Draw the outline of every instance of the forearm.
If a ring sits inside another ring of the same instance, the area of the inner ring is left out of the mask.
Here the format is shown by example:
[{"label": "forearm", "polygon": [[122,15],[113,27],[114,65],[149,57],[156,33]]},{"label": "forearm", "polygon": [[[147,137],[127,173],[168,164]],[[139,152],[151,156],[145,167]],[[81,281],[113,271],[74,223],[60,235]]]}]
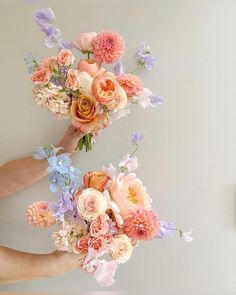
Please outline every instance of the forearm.
[{"label": "forearm", "polygon": [[0,197],[8,196],[29,186],[33,184],[41,179],[47,175],[47,160],[36,160],[31,157],[26,157],[20,159],[11,161],[0,167]]},{"label": "forearm", "polygon": [[49,277],[55,275],[55,270],[56,266],[52,254],[35,254],[27,253],[11,249],[4,247],[0,247],[0,283],[2,284],[11,283],[19,281],[40,278]]}]

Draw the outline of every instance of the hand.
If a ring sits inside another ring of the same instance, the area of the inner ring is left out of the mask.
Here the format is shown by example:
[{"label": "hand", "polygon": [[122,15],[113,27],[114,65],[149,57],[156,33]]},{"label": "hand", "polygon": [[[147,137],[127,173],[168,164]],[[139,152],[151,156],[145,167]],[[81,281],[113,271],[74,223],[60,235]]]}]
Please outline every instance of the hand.
[{"label": "hand", "polygon": [[70,125],[60,142],[57,145],[57,147],[60,147],[64,148],[64,151],[69,153],[73,153],[76,152],[76,148],[80,139],[86,134],[82,132],[71,125]]},{"label": "hand", "polygon": [[54,276],[61,275],[65,273],[81,267],[82,263],[82,259],[83,259],[85,255],[78,254],[66,252],[59,251],[55,251],[48,255],[50,256],[49,261],[51,261],[52,268],[51,268],[49,276]]}]

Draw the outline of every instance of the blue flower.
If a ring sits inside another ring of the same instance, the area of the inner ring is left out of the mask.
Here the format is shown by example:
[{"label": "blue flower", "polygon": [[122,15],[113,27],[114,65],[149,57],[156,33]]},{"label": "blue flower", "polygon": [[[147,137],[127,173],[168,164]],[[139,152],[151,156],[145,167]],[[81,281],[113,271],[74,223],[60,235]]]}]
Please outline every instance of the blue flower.
[{"label": "blue flower", "polygon": [[33,156],[34,159],[39,160],[46,159],[56,155],[58,151],[64,149],[62,148],[56,148],[52,145],[45,147],[39,146],[36,148],[34,153]]},{"label": "blue flower", "polygon": [[48,171],[51,172],[57,172],[63,174],[68,173],[71,166],[72,162],[68,153],[64,153],[58,156],[53,156],[48,159]]}]

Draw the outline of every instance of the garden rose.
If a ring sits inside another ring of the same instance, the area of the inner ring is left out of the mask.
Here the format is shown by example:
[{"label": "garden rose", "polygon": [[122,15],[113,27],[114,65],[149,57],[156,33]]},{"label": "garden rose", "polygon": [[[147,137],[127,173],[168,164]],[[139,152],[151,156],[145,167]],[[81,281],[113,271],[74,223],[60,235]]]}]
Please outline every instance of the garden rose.
[{"label": "garden rose", "polygon": [[127,97],[131,97],[139,95],[142,91],[144,87],[143,86],[142,80],[137,76],[132,74],[123,74],[119,76],[118,75],[117,80],[119,83],[124,89],[127,95]]},{"label": "garden rose", "polygon": [[58,63],[61,65],[68,66],[72,65],[75,59],[75,58],[70,50],[66,49],[61,49],[60,53],[59,51],[58,59]]},{"label": "garden rose", "polygon": [[104,237],[100,236],[101,237],[91,238],[89,240],[89,247],[94,249],[96,252],[100,252],[104,249],[106,244],[105,241]]},{"label": "garden rose", "polygon": [[93,172],[90,171],[84,175],[84,183],[86,188],[93,188],[97,190],[102,192],[105,188],[107,183],[110,178],[108,177],[106,173],[97,171],[93,171]]},{"label": "garden rose", "polygon": [[87,253],[88,251],[88,249],[89,237],[85,237],[87,238],[83,238],[76,242],[75,246],[74,247],[74,252],[77,253]]},{"label": "garden rose", "polygon": [[100,68],[100,67],[95,60],[91,59],[86,59],[88,60],[81,59],[78,64],[77,69],[82,72],[84,71],[88,73],[93,77],[99,72]]},{"label": "garden rose", "polygon": [[118,96],[118,90],[117,90],[119,86],[115,78],[114,74],[109,72],[105,72],[95,77],[92,84],[92,93],[96,100],[102,104],[106,104],[110,102],[117,96]]},{"label": "garden rose", "polygon": [[104,214],[107,208],[107,202],[103,194],[100,192],[92,188],[88,188],[83,190],[80,194],[77,199],[77,209],[82,218],[83,218],[88,221],[92,221],[96,219],[99,215]]},{"label": "garden rose", "polygon": [[79,83],[78,72],[77,70],[69,69],[68,72],[66,83],[66,87],[67,87],[72,90],[78,90],[80,85]]},{"label": "garden rose", "polygon": [[72,122],[72,123],[74,127],[79,129],[83,132],[88,132],[97,131],[100,129],[105,127],[107,123],[107,115],[106,113],[98,114],[97,105],[97,103],[93,97],[89,94],[83,94],[78,97],[78,99],[72,102],[71,110]]},{"label": "garden rose", "polygon": [[41,63],[41,67],[44,68],[49,69],[52,73],[54,69],[58,69],[58,64],[57,57],[55,56],[50,56],[52,57],[44,58]]},{"label": "garden rose", "polygon": [[117,261],[119,263],[125,263],[128,261],[132,254],[133,248],[130,238],[125,234],[121,234],[117,235],[113,238],[111,246],[109,253],[113,259]]},{"label": "garden rose", "polygon": [[117,91],[115,97],[112,101],[107,104],[108,109],[111,110],[118,110],[124,108],[126,105],[128,100],[127,97],[125,90],[121,87],[117,87]]},{"label": "garden rose", "polygon": [[92,46],[92,42],[97,35],[97,33],[95,32],[90,32],[86,33],[81,33],[73,42],[74,47],[79,50],[83,52],[84,53],[92,52],[93,51]]},{"label": "garden rose", "polygon": [[37,68],[34,72],[33,72],[31,76],[31,80],[36,84],[44,84],[44,85],[49,83],[51,76],[51,72],[48,68],[42,67]]},{"label": "garden rose", "polygon": [[91,223],[90,228],[90,233],[92,237],[96,237],[103,236],[107,234],[109,230],[109,223],[108,225],[109,216],[107,214],[104,214],[100,215]]}]

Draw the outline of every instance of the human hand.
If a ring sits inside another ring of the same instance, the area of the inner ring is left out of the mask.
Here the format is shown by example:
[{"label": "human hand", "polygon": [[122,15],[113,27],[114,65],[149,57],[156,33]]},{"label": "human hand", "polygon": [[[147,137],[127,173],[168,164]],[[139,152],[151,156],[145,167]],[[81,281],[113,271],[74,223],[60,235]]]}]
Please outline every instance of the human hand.
[{"label": "human hand", "polygon": [[82,132],[71,125],[70,125],[65,133],[63,137],[57,145],[57,147],[61,147],[64,148],[64,151],[69,153],[73,153],[77,151],[76,150],[79,140],[86,134]]},{"label": "human hand", "polygon": [[50,265],[52,266],[50,272],[49,276],[54,276],[61,275],[65,273],[81,267],[83,259],[85,255],[72,253],[59,251],[55,251],[49,254],[48,253],[49,257]]}]

